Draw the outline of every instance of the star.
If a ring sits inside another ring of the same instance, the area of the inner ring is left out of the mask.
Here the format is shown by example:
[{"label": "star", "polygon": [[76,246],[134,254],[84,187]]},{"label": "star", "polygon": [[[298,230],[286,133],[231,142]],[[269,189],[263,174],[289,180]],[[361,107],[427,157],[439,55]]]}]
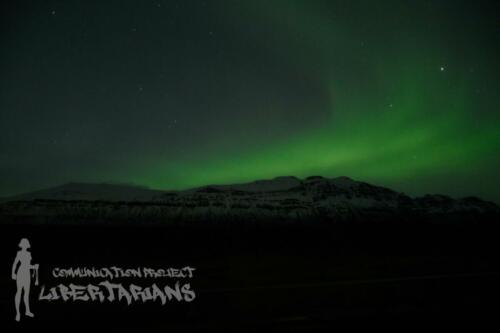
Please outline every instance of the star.
[{"label": "star", "polygon": [[445,71],[445,67],[441,66],[443,67],[440,67],[440,71],[443,72]]},{"label": "star", "polygon": [[55,9],[54,11],[53,9],[51,12],[51,16],[52,14],[54,16],[56,13]]}]

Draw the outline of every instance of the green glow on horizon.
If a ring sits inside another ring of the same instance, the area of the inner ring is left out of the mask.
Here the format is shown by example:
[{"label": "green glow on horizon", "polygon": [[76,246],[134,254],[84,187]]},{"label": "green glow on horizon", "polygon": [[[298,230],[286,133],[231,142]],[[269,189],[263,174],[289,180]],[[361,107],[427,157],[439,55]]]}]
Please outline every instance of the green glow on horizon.
[{"label": "green glow on horizon", "polygon": [[[142,164],[133,168],[133,181],[155,188],[180,189],[215,183],[219,184],[241,182],[286,175],[304,177],[312,175],[335,176],[344,175],[389,186],[405,191],[436,191],[419,183],[424,179],[431,183],[441,175],[448,174],[450,183],[455,182],[454,178],[476,172],[496,158],[500,144],[500,120],[498,115],[475,117],[474,111],[476,100],[474,88],[452,63],[444,70],[440,70],[446,49],[430,42],[427,46],[420,38],[411,45],[391,45],[390,50],[379,54],[361,56],[355,51],[337,51],[336,45],[354,48],[354,42],[350,42],[346,31],[320,13],[314,13],[315,24],[295,18],[300,12],[311,13],[312,9],[307,5],[293,5],[280,12],[280,17],[275,16],[276,8],[264,8],[250,15],[258,16],[258,23],[277,25],[283,39],[290,40],[290,49],[279,53],[284,59],[307,73],[311,67],[322,67],[322,74],[316,78],[330,94],[323,103],[325,109],[312,111],[327,111],[328,117],[319,120],[314,128],[308,128],[271,142],[259,139],[258,132],[252,146],[242,146],[236,137],[228,137],[223,147],[202,151],[194,151],[188,160],[172,160],[158,156],[146,156]],[[345,82],[346,75],[337,76],[338,68],[334,60],[349,57],[349,61],[367,70],[364,76],[349,75],[351,82]],[[292,37],[300,31],[305,37],[303,42],[294,42]],[[311,48],[311,54],[303,54],[301,48]],[[358,90],[352,82],[357,80],[363,85]],[[320,43],[332,38],[336,43]],[[437,190],[448,188],[444,183]]]},{"label": "green glow on horizon", "polygon": [[270,143],[262,142],[241,152],[236,142],[234,150],[218,155],[200,152],[196,160],[183,163],[157,160],[150,163],[155,166],[136,182],[159,188],[183,188],[207,184],[240,182],[283,175],[294,175],[302,177],[317,174],[328,176],[348,175],[355,178],[390,183],[432,174],[437,170],[456,170],[463,171],[474,167],[474,160],[479,162],[484,154],[493,153],[500,143],[498,122],[483,124],[479,133],[468,127],[471,121],[464,109],[468,102],[455,97],[456,93],[464,94],[454,88],[435,103],[446,104],[446,111],[425,113],[420,110],[436,110],[430,97],[420,93],[421,87],[402,81],[400,92],[390,105],[384,105],[367,113],[361,110],[377,104],[370,100],[341,103],[331,108],[336,110],[330,120],[309,131],[294,133],[280,141]]}]

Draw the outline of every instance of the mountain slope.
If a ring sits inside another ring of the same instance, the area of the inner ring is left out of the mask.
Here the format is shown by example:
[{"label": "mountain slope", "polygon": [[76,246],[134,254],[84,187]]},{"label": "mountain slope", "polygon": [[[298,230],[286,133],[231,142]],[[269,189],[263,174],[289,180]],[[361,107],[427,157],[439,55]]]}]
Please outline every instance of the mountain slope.
[{"label": "mountain slope", "polygon": [[19,201],[42,200],[82,200],[125,201],[148,201],[156,195],[164,193],[164,191],[153,190],[143,187],[120,184],[102,184],[80,183],[75,182],[66,184],[52,188],[31,192],[5,199],[3,201]]},{"label": "mountain slope", "polygon": [[417,216],[467,216],[476,214],[498,214],[499,208],[495,204],[475,198],[454,199],[443,195],[429,195],[418,198],[412,198],[404,194],[390,189],[354,180],[347,177],[328,178],[313,176],[302,179],[291,177],[279,177],[269,180],[261,180],[249,183],[229,185],[210,185],[184,191],[162,191],[124,185],[72,183],[50,189],[29,193],[11,198],[0,205],[0,214],[6,216],[53,216],[119,218],[134,218],[162,220],[203,220],[207,219],[224,220],[244,219],[249,220],[262,219],[299,220],[321,219],[334,220],[371,219],[378,220],[397,217],[405,218]]}]

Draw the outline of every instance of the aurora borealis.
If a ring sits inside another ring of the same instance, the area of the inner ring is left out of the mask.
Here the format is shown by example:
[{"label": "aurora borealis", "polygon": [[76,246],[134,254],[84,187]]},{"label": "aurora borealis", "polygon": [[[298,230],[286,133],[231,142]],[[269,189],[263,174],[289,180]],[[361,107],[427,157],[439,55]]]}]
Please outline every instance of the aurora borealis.
[{"label": "aurora borealis", "polygon": [[109,1],[95,2],[69,1],[12,1],[2,4],[0,103],[0,197],[72,181],[132,183],[162,189],[179,189],[214,183],[234,183],[286,175],[348,176],[412,194],[441,193],[454,196],[475,195],[500,202],[500,112],[498,51],[500,31],[497,16],[500,6],[492,1],[296,1],[292,0],[226,1]]}]

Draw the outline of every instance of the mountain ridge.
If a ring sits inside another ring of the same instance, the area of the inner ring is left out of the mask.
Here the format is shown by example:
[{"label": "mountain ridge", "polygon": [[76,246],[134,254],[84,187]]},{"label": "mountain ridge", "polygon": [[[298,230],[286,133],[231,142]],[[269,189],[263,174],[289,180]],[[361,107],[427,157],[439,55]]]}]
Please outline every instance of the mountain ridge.
[{"label": "mountain ridge", "polygon": [[319,219],[326,220],[381,219],[398,217],[411,218],[415,216],[450,216],[459,217],[492,214],[499,215],[500,209],[496,204],[474,197],[456,199],[443,195],[426,195],[419,197],[411,197],[401,192],[345,177],[327,178],[320,176],[312,176],[302,179],[291,176],[285,176],[245,183],[224,185],[208,185],[180,191],[169,191],[155,190],[143,187],[120,184],[95,184],[71,182],[60,186],[12,197],[0,203],[0,216],[54,216],[118,218],[152,218],[160,220],[170,220],[239,219],[252,220],[259,219],[302,220]]}]

